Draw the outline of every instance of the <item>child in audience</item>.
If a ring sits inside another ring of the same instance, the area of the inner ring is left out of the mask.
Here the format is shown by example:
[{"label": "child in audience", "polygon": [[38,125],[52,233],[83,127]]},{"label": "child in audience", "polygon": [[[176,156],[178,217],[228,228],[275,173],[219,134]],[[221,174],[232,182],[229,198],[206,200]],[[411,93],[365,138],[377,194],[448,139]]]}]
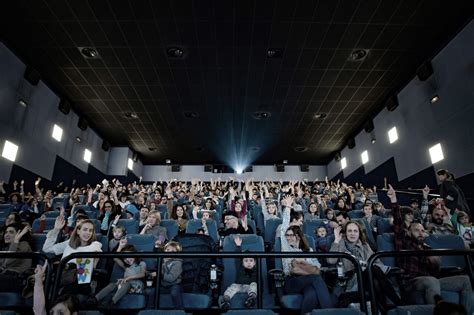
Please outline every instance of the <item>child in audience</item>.
[{"label": "child in audience", "polygon": [[472,227],[473,229],[472,224],[470,221],[469,215],[466,212],[462,211],[457,211],[459,212],[455,212],[451,218],[451,221],[453,225],[456,229],[458,233],[463,239],[467,248],[471,248],[470,247],[472,243],[472,233],[473,235]]},{"label": "child in audience", "polygon": [[[183,309],[183,290],[181,282],[182,266],[182,259],[174,258],[164,258],[161,271],[162,276],[161,287],[161,293],[170,293],[171,295],[175,310],[176,309]],[[179,243],[174,241],[171,241],[165,245],[164,250],[166,252],[182,252],[182,247]]]},{"label": "child in audience", "polygon": [[326,252],[328,251],[329,239],[330,235],[328,235],[328,232],[325,226],[321,226],[317,228],[315,232],[316,236],[315,243],[316,241],[316,251],[319,252]]},{"label": "child in audience", "polygon": [[[136,293],[138,294],[143,293],[144,287],[144,283],[142,279],[144,279],[146,274],[146,263],[138,258],[128,258],[120,259],[116,258],[115,261],[118,266],[124,270],[123,277],[114,282],[111,283],[105,287],[97,294],[88,301],[88,304],[95,305],[113,292],[115,292],[111,300],[113,304],[117,304],[122,297],[128,293]],[[135,246],[126,244],[128,240],[124,239],[120,241],[117,252],[136,252]]]},{"label": "child in audience", "polygon": [[121,239],[126,236],[126,230],[124,226],[118,225],[116,226],[114,226],[112,230],[113,237],[109,242],[109,250],[111,251],[115,251],[115,250],[118,246]]},{"label": "child in audience", "polygon": [[[256,267],[256,262],[255,258],[246,257],[241,260],[236,259],[236,278],[235,282],[230,285],[225,291],[223,296],[223,300],[221,306],[222,309],[226,310],[230,308],[230,302],[232,298],[235,294],[240,292],[247,293],[248,296],[245,302],[245,307],[250,308],[254,306],[256,301],[257,293],[257,283],[258,279]],[[240,252],[241,250],[242,239],[237,235],[234,236],[234,241],[238,251]]]}]

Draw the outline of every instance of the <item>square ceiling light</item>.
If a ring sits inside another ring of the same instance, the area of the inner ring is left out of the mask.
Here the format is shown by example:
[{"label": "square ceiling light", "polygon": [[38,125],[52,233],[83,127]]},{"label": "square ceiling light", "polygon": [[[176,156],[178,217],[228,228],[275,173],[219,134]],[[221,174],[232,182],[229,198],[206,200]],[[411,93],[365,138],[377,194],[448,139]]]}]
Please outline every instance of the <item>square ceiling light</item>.
[{"label": "square ceiling light", "polygon": [[63,131],[63,129],[57,125],[55,123],[54,125],[52,135],[52,136],[56,141],[61,142]]},{"label": "square ceiling light", "polygon": [[18,150],[18,146],[15,144],[7,140],[6,139],[2,153],[2,157],[3,157],[13,162],[15,162]]},{"label": "square ceiling light", "polygon": [[347,160],[344,156],[341,160],[341,169],[345,169],[347,166]]},{"label": "square ceiling light", "polygon": [[91,161],[92,154],[90,150],[86,149],[84,151],[84,158],[83,156],[84,161],[86,161],[88,163],[92,162]]},{"label": "square ceiling light", "polygon": [[431,159],[432,164],[434,164],[444,159],[444,156],[440,142],[430,148],[429,151],[429,152]]},{"label": "square ceiling light", "polygon": [[390,144],[391,144],[397,141],[398,139],[398,134],[397,129],[398,128],[394,127],[392,128],[388,131],[388,135]]},{"label": "square ceiling light", "polygon": [[366,149],[361,155],[362,163],[365,164],[369,161],[368,151]]}]

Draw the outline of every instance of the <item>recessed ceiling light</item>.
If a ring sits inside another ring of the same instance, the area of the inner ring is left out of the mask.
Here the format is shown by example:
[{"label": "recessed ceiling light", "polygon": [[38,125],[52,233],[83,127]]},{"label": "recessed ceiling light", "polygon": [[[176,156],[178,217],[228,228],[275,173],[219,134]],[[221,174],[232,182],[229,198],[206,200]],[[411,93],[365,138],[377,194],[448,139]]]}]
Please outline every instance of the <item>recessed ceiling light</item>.
[{"label": "recessed ceiling light", "polygon": [[171,164],[171,160],[170,159],[166,159],[165,163],[166,161],[166,164]]},{"label": "recessed ceiling light", "polygon": [[369,52],[369,50],[367,49],[357,49],[353,51],[352,51],[348,58],[348,61],[363,61],[367,56]]},{"label": "recessed ceiling light", "polygon": [[252,117],[257,120],[263,120],[268,119],[271,115],[271,113],[270,112],[262,111],[257,111],[252,114]]},{"label": "recessed ceiling light", "polygon": [[305,152],[309,149],[307,147],[303,146],[297,146],[299,147],[295,147],[294,150],[294,151],[299,152]]},{"label": "recessed ceiling light", "polygon": [[288,164],[288,160],[283,160],[283,164]]},{"label": "recessed ceiling light", "polygon": [[434,95],[430,100],[431,105],[432,104],[436,103],[439,99],[439,96],[438,95]]},{"label": "recessed ceiling light", "polygon": [[130,119],[137,119],[138,117],[138,115],[136,113],[132,112],[128,112],[124,114],[124,117]]},{"label": "recessed ceiling light", "polygon": [[82,140],[78,135],[76,138],[76,141],[80,143]]},{"label": "recessed ceiling light", "polygon": [[171,47],[167,49],[167,53],[170,58],[179,58],[183,57],[184,54],[184,50],[182,48],[176,47]]},{"label": "recessed ceiling light", "polygon": [[27,107],[28,105],[28,104],[25,100],[21,99],[18,101],[18,104],[22,106],[23,107]]},{"label": "recessed ceiling light", "polygon": [[273,58],[271,59],[277,58],[281,58],[282,56],[282,49],[276,48],[269,48],[267,51],[267,58]]},{"label": "recessed ceiling light", "polygon": [[149,147],[148,150],[154,152],[152,151],[156,151],[158,149],[154,147]]},{"label": "recessed ceiling light", "polygon": [[199,117],[199,114],[197,112],[193,111],[184,111],[183,114],[184,117],[188,119],[194,119]]},{"label": "recessed ceiling light", "polygon": [[317,113],[312,117],[315,119],[323,119],[327,117],[327,114],[325,113]]},{"label": "recessed ceiling light", "polygon": [[98,52],[95,48],[91,47],[78,47],[79,50],[83,57],[87,59],[99,59],[100,57],[99,53]]}]

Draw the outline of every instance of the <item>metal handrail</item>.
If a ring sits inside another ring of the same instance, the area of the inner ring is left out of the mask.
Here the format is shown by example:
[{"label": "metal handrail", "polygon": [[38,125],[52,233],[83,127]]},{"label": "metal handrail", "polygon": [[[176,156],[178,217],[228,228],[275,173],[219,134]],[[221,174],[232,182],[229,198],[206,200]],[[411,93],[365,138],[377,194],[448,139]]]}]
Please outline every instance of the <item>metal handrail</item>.
[{"label": "metal handrail", "polygon": [[[49,291],[50,283],[51,282],[52,264],[49,257],[46,254],[38,252],[16,252],[0,251],[0,257],[3,258],[14,258],[31,259],[44,260],[47,265],[45,277],[44,288],[45,293],[46,291],[46,295]],[[36,266],[32,266],[33,269]]]},{"label": "metal handrail", "polygon": [[456,249],[428,249],[420,251],[411,250],[389,251],[380,251],[373,254],[369,259],[367,263],[368,275],[368,284],[370,293],[372,314],[377,314],[377,310],[375,294],[375,289],[373,284],[373,280],[372,268],[376,261],[378,259],[382,257],[394,257],[419,256],[464,256],[466,261],[466,265],[471,285],[473,284],[473,272],[471,264],[471,257],[474,253],[474,250],[464,249],[466,250]]},{"label": "metal handrail", "polygon": [[[354,266],[356,272],[359,292],[361,300],[361,310],[366,313],[367,309],[364,291],[364,285],[362,279],[362,270],[358,260],[354,257],[346,253],[338,252],[328,252],[324,253],[312,252],[258,252],[224,252],[216,253],[194,252],[181,252],[179,253],[173,252],[116,252],[112,253],[92,252],[75,252],[61,259],[58,266],[58,275],[61,274],[65,266],[71,259],[80,258],[143,258],[154,258],[158,259],[158,267],[159,269],[163,258],[224,258],[237,258],[254,257],[259,259],[266,258],[337,258],[348,259]],[[155,309],[159,304],[159,291],[161,279],[160,273],[158,268],[158,272],[155,291],[155,299],[154,303]],[[59,290],[60,282],[60,277],[56,277],[53,288],[52,297],[52,301],[56,298]],[[259,300],[259,306],[262,306],[262,300]],[[259,299],[263,296],[258,293]]]}]

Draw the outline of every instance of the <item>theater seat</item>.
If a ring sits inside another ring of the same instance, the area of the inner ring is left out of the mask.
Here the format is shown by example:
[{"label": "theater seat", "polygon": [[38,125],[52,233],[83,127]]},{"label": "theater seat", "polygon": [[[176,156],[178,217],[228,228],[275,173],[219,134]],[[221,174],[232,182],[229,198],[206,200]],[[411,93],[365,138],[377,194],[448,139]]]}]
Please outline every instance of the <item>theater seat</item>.
[{"label": "theater seat", "polygon": [[[112,309],[131,310],[138,310],[146,308],[147,302],[145,294],[126,294]],[[138,234],[132,234],[127,236],[128,245],[129,244],[134,246],[138,252],[152,252],[154,249],[154,239],[153,235],[145,234],[144,235]],[[110,281],[114,281],[119,278],[123,277],[123,270],[115,264],[114,265]],[[147,271],[156,270],[156,259],[143,259],[147,266]]]},{"label": "theater seat", "polygon": [[274,243],[275,243],[275,235],[277,227],[282,223],[282,218],[277,218],[279,219],[270,219],[266,221],[264,237],[264,241],[272,248]]},{"label": "theater seat", "polygon": [[[237,268],[236,266],[240,259],[236,258],[223,258],[224,270],[221,288],[221,294],[223,295],[224,291],[233,283],[235,282]],[[253,252],[264,252],[264,243],[262,237],[260,236],[249,234],[241,235],[242,243],[241,248],[242,252],[248,251]],[[267,273],[266,259],[261,259],[261,273],[258,277],[260,284],[260,290],[257,294],[261,294],[264,302],[272,300],[269,296],[269,291]],[[238,293],[231,299],[231,308],[245,308],[244,303],[247,298],[247,294],[243,293]],[[225,237],[224,241],[223,252],[235,252],[237,249],[234,240],[234,235]]]},{"label": "theater seat", "polygon": [[[206,224],[208,229],[209,235],[215,242],[219,242],[219,236],[217,230],[217,225],[215,220],[210,219],[206,221]],[[196,234],[198,229],[202,227],[202,220],[200,219],[193,219],[188,221],[186,229],[186,233],[195,234]]]},{"label": "theater seat", "polygon": [[310,315],[340,315],[338,314],[345,315],[361,315],[366,314],[357,309],[351,308],[333,308],[329,309],[321,309],[313,310]]},{"label": "theater seat", "polygon": [[388,311],[387,315],[415,315],[413,314],[420,315],[429,315],[433,314],[434,305],[410,305],[408,306],[399,306],[392,310]]},{"label": "theater seat", "polygon": [[[256,310],[252,310],[251,313],[253,315],[272,315],[279,314],[270,310],[264,309],[254,309]],[[230,310],[225,313],[227,315],[245,315],[249,314],[249,310]]]},{"label": "theater seat", "polygon": [[160,225],[161,226],[166,228],[167,234],[167,238],[168,240],[172,240],[178,233],[179,228],[177,223],[175,220],[169,219],[171,220],[161,220]]},{"label": "theater seat", "polygon": [[139,312],[138,315],[186,315],[191,313],[186,313],[185,311],[179,310],[143,310]]},{"label": "theater seat", "polygon": [[[139,222],[138,220],[130,219],[120,219],[117,224],[117,226],[122,226],[125,228],[126,232],[127,235],[132,234],[138,234],[139,232]],[[111,235],[113,229],[112,224],[109,228],[109,236],[112,236],[112,233]]]}]

